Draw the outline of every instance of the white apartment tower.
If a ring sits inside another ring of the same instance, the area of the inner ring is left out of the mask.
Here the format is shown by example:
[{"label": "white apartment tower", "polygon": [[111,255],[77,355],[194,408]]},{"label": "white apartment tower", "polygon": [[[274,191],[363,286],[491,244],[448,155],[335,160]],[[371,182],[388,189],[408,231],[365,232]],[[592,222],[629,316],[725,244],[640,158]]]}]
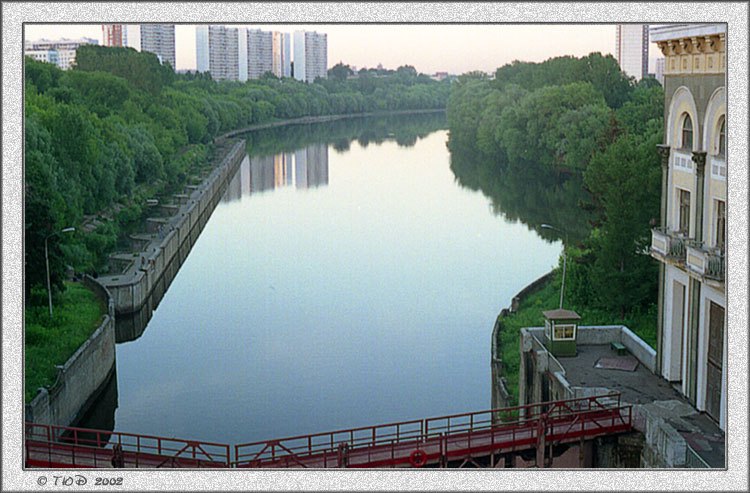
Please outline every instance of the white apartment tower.
[{"label": "white apartment tower", "polygon": [[272,71],[275,76],[280,77],[291,77],[291,37],[289,33],[273,32],[273,48],[272,46],[273,58]]},{"label": "white apartment tower", "polygon": [[141,51],[150,52],[156,54],[162,64],[169,63],[173,70],[175,69],[175,24],[140,24],[140,31]]},{"label": "white apartment tower", "polygon": [[323,78],[327,78],[327,34],[307,31],[295,31],[294,36],[294,78],[298,80],[310,83],[314,81],[317,77]]},{"label": "white apartment tower", "polygon": [[[273,66],[273,33],[269,31],[262,31],[258,29],[241,29],[239,38],[240,46],[240,80],[257,79],[266,72],[272,72]],[[243,67],[246,63],[246,73],[243,73]],[[243,58],[242,53],[246,53],[246,62]]]},{"label": "white apartment tower", "polygon": [[239,52],[238,29],[221,26],[196,26],[196,43],[197,71],[202,72],[209,72],[214,80],[239,80]]},{"label": "white apartment tower", "polygon": [[627,75],[633,77],[637,80],[641,80],[648,74],[649,42],[648,25],[640,24],[618,24],[616,27],[616,57],[621,69]]}]

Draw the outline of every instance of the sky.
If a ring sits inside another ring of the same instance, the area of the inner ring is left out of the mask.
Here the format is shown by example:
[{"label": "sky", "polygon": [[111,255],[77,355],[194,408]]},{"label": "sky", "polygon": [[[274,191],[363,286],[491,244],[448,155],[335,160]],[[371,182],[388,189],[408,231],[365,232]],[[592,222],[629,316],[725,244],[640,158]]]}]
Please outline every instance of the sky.
[{"label": "sky", "polygon": [[[340,61],[358,68],[375,67],[380,63],[386,68],[395,68],[406,64],[414,66],[419,72],[430,74],[440,71],[458,74],[474,70],[493,72],[497,68],[514,60],[540,62],[552,57],[565,55],[584,56],[592,52],[615,55],[615,25],[570,25],[566,24],[548,25],[533,24],[515,25],[426,25],[362,25],[285,25],[242,25],[247,27],[290,32],[301,29],[327,33],[329,68]],[[26,40],[89,37],[102,41],[101,24],[25,25]],[[195,69],[195,24],[176,25],[176,69]],[[652,60],[659,54],[654,44],[649,47]]]}]

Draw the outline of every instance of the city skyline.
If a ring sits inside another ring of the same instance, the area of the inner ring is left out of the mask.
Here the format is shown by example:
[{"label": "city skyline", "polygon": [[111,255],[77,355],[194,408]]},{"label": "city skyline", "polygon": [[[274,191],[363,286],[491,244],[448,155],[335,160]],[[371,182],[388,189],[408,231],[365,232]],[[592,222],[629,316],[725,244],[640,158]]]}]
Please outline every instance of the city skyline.
[{"label": "city skyline", "polygon": [[[313,31],[328,34],[328,68],[340,62],[359,68],[373,68],[380,64],[387,68],[396,68],[402,65],[412,65],[421,73],[447,72],[457,74],[478,70],[490,73],[499,67],[515,60],[531,62],[540,62],[556,56],[585,56],[592,52],[615,56],[616,48],[616,24],[553,25],[549,24],[525,25],[498,24],[488,25],[466,24],[433,25],[417,24],[400,25],[388,24],[358,25],[304,24],[220,24],[221,25],[290,33],[300,30]],[[91,37],[102,40],[101,24],[73,24],[39,25],[26,24],[25,39]],[[206,24],[176,24],[175,29],[176,57],[176,70],[193,70],[197,69],[195,32],[197,26]],[[657,54],[652,49],[648,71],[653,73]],[[527,43],[526,39],[536,39],[537,43]]]}]

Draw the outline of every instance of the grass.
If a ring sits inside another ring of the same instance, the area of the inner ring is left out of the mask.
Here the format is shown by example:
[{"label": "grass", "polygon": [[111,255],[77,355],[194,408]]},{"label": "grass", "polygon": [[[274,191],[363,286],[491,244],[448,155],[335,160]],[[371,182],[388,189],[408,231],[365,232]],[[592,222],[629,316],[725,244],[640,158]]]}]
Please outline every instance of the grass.
[{"label": "grass", "polygon": [[106,314],[106,304],[80,282],[65,282],[66,290],[53,302],[53,319],[50,319],[48,306],[29,307],[25,311],[25,380],[24,395],[26,403],[30,402],[37,393],[39,387],[49,387],[55,383],[57,372],[56,365],[63,365],[90,336],[101,323],[102,315]]},{"label": "grass", "polygon": [[[559,271],[554,279],[520,302],[519,308],[515,313],[499,319],[501,326],[497,336],[500,356],[503,362],[503,376],[507,382],[507,386],[513,400],[512,406],[518,403],[518,387],[520,352],[520,330],[524,327],[540,327],[544,325],[544,318],[541,311],[554,309],[559,307],[560,285]],[[648,311],[631,314],[622,319],[618,314],[614,314],[601,310],[574,304],[564,303],[564,308],[576,311],[581,317],[580,325],[625,325],[654,349],[656,345],[656,332],[657,316],[655,303]]]}]

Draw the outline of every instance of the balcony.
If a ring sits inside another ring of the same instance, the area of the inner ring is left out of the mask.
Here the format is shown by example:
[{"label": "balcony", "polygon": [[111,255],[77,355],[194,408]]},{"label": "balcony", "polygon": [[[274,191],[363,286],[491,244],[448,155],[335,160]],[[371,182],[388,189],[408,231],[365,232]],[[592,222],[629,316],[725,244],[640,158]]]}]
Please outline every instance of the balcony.
[{"label": "balcony", "polygon": [[723,284],[725,280],[725,257],[723,249],[706,247],[702,242],[691,241],[687,244],[686,253],[686,266],[688,271],[696,277],[705,282]]},{"label": "balcony", "polygon": [[684,264],[686,259],[686,243],[688,240],[680,233],[674,232],[664,228],[652,228],[651,256],[663,262],[671,263]]}]

